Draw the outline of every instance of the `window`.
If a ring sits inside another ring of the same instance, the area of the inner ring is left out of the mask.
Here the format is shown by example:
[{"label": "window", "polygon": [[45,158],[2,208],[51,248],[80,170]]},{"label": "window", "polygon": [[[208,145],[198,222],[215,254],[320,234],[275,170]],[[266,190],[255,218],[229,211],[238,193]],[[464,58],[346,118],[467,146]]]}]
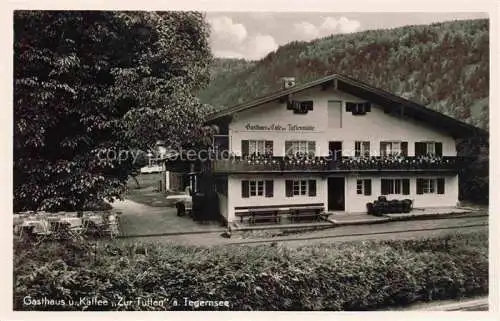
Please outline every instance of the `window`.
[{"label": "window", "polygon": [[244,156],[261,154],[260,155],[268,154],[266,155],[272,155],[273,153],[273,141],[269,140],[242,140],[242,155]]},{"label": "window", "polygon": [[286,180],[285,185],[285,191],[286,197],[303,196],[316,196],[316,180]]},{"label": "window", "polygon": [[350,112],[354,115],[363,115],[371,111],[371,103],[369,102],[356,103],[354,102],[346,102],[346,112]]},{"label": "window", "polygon": [[425,179],[420,178],[416,180],[417,186],[417,194],[433,194],[435,193],[440,194],[444,194],[445,192],[445,183],[443,178],[439,178]]},{"label": "window", "polygon": [[355,157],[361,157],[359,156],[368,157],[370,156],[370,142],[368,141],[356,141],[355,144]]},{"label": "window", "polygon": [[357,194],[360,195],[371,195],[371,180],[369,179],[365,179],[363,180],[357,180],[357,188],[356,186]]},{"label": "window", "polygon": [[249,140],[249,154],[264,154],[265,152],[265,141],[261,140]]},{"label": "window", "polygon": [[415,156],[438,156],[438,157],[442,156],[442,143],[440,142],[415,142]]},{"label": "window", "polygon": [[409,183],[409,179],[381,179],[381,195],[387,195],[396,194],[409,195],[410,193]]},{"label": "window", "polygon": [[269,197],[273,197],[273,185],[274,185],[272,180],[242,180],[242,198],[257,197],[263,197],[261,196]]},{"label": "window", "polygon": [[380,142],[380,155],[383,156],[394,156],[398,155],[407,156],[408,144],[407,142],[397,141],[382,141],[384,142]]},{"label": "window", "polygon": [[313,101],[298,101],[292,100],[294,101],[289,101],[287,104],[287,109],[292,110],[293,110],[295,114],[307,114],[308,111],[313,110]]},{"label": "window", "polygon": [[285,144],[285,154],[290,155],[302,154],[306,154],[315,155],[315,141],[286,141]]}]

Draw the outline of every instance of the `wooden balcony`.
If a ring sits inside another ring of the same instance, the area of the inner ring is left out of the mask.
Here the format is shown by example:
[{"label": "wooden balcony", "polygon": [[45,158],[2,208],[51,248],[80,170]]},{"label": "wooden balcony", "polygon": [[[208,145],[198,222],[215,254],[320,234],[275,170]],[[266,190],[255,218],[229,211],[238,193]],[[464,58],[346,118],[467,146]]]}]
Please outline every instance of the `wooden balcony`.
[{"label": "wooden balcony", "polygon": [[311,173],[372,172],[392,172],[396,171],[403,172],[440,172],[445,171],[452,172],[456,172],[460,166],[460,161],[458,157],[369,157],[363,158],[347,157],[343,157],[337,160],[326,157],[305,157],[301,158],[295,157],[260,157],[250,158],[235,157],[225,160],[215,160],[211,161],[211,170],[215,173],[280,173],[284,172]]}]

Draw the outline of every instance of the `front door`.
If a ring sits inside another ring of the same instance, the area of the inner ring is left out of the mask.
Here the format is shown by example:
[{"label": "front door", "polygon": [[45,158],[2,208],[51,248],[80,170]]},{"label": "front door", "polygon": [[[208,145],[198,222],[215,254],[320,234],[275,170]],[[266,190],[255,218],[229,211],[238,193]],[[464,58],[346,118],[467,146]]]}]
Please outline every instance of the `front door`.
[{"label": "front door", "polygon": [[329,177],[328,180],[328,211],[344,211],[345,209],[344,189],[345,179],[342,177]]}]

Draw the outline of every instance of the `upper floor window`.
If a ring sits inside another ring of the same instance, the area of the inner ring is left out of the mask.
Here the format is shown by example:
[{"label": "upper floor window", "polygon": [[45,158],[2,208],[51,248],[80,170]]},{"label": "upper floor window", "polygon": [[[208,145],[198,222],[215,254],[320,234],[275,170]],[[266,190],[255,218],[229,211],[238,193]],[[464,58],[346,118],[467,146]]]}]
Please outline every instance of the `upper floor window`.
[{"label": "upper floor window", "polygon": [[442,178],[435,178],[427,179],[417,178],[416,182],[417,194],[444,194],[445,192],[445,180]]},{"label": "upper floor window", "polygon": [[285,154],[288,155],[304,155],[308,154],[309,155],[315,155],[315,141],[307,141],[303,140],[305,141],[285,141]]},{"label": "upper floor window", "polygon": [[438,157],[442,156],[442,143],[440,142],[415,142],[415,156],[438,156]]},{"label": "upper floor window", "polygon": [[292,100],[287,103],[287,109],[292,110],[293,110],[295,114],[307,114],[308,111],[312,111],[313,109],[313,100],[301,101]]},{"label": "upper floor window", "polygon": [[371,103],[369,102],[360,102],[362,103],[356,102],[346,102],[346,112],[350,112],[354,115],[363,115],[371,111]]},{"label": "upper floor window", "polygon": [[382,141],[384,142],[380,142],[380,155],[383,156],[397,156],[395,155],[407,156],[408,152],[408,144],[407,142],[397,141]]},{"label": "upper floor window", "polygon": [[286,180],[285,185],[285,191],[286,197],[301,196],[316,196],[316,180]]},{"label": "upper floor window", "polygon": [[261,196],[269,197],[273,197],[273,193],[274,185],[272,180],[242,180],[242,198],[257,197],[263,197]]},{"label": "upper floor window", "polygon": [[370,156],[370,142],[368,141],[356,141],[355,144],[355,157],[361,157],[359,156],[368,157]]},{"label": "upper floor window", "polygon": [[272,155],[273,153],[273,141],[267,140],[242,140],[242,156],[257,155]]}]

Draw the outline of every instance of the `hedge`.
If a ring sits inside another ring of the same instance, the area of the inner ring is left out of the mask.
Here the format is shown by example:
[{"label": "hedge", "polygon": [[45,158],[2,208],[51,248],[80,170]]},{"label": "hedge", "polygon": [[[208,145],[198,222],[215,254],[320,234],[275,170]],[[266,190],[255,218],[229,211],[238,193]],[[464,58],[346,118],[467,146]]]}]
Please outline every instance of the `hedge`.
[{"label": "hedge", "polygon": [[[191,310],[196,308],[193,304],[185,306],[186,300],[228,301],[228,306],[197,307],[201,310],[372,310],[430,300],[453,299],[488,294],[488,242],[486,233],[479,233],[410,241],[370,241],[308,246],[295,249],[271,246],[246,247],[240,246],[201,248],[147,244],[100,243],[96,244],[44,244],[27,248],[15,244],[14,269],[14,310]],[[95,300],[79,305],[70,305],[71,300],[78,303],[82,297]],[[119,306],[120,298],[132,301],[128,306]],[[106,300],[107,305],[97,306],[97,299]],[[45,298],[55,301],[38,305]],[[137,296],[142,299],[141,304],[136,301]]]}]

